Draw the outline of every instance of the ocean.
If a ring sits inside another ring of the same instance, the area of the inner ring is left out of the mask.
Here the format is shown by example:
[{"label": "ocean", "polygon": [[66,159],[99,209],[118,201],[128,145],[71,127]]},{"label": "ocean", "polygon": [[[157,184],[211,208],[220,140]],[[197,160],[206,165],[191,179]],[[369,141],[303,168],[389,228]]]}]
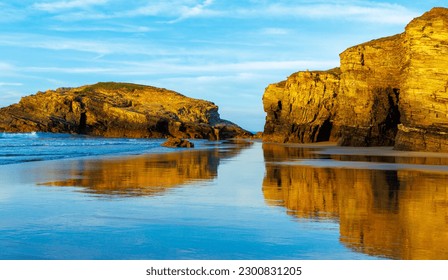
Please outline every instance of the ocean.
[{"label": "ocean", "polygon": [[40,161],[95,156],[113,155],[140,154],[150,152],[163,152],[167,149],[160,147],[161,140],[114,138],[89,137],[89,136],[52,133],[39,133],[34,132],[30,133],[0,133],[0,165],[34,161]]},{"label": "ocean", "polygon": [[1,133],[0,141],[0,260],[135,260],[139,259],[164,260],[289,260],[421,259],[448,259],[448,154],[401,152],[386,148],[355,148],[339,147],[332,143],[313,145],[269,144],[254,140],[216,141],[194,140],[195,149],[173,149],[162,147],[163,139],[119,139],[44,133],[29,133],[19,134]]}]

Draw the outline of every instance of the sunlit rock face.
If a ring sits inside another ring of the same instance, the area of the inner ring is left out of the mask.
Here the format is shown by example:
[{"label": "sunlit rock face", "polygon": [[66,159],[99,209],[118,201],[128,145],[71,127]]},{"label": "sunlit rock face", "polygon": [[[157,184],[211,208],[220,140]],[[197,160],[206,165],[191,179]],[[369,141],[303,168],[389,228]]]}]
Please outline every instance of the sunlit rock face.
[{"label": "sunlit rock face", "polygon": [[286,81],[268,86],[263,97],[264,108],[267,114],[265,127],[264,140],[275,142],[292,142],[305,143],[323,141],[337,141],[344,146],[390,146],[395,145],[395,149],[430,151],[448,151],[448,73],[448,8],[435,8],[407,24],[404,33],[375,40],[349,48],[340,54],[340,74],[332,70],[326,72],[316,71],[299,72],[290,76]]},{"label": "sunlit rock face", "polygon": [[335,102],[339,89],[339,79],[340,70],[337,68],[328,71],[316,72],[300,72],[293,74],[285,81],[275,84],[269,85],[263,97],[264,110],[268,113],[266,119],[263,137],[264,141],[281,142],[298,142],[305,143],[323,141],[327,141],[331,137],[332,125],[332,119],[334,118],[336,106]]},{"label": "sunlit rock face", "polygon": [[[272,144],[263,144],[266,170],[262,188],[266,203],[270,205],[284,207],[287,213],[299,219],[318,219],[338,222],[340,229],[340,241],[349,248],[369,255],[397,259],[448,259],[448,184],[447,186],[448,174],[444,173],[398,170],[379,170],[336,168],[317,168],[295,164],[293,160],[317,157],[310,150],[286,147]],[[446,165],[447,159],[405,158],[390,158],[397,163]],[[356,157],[346,156],[342,157],[331,155],[331,159],[345,161],[369,160]],[[379,159],[369,159],[375,161]]]},{"label": "sunlit rock face", "polygon": [[401,41],[402,35],[395,36],[376,40],[347,49],[340,55],[341,65],[341,76],[338,114],[334,119],[334,125],[340,128],[339,141],[341,145],[352,146],[372,146],[393,145],[400,117],[398,106],[400,90],[402,57],[403,52]]},{"label": "sunlit rock face", "polygon": [[163,138],[171,136],[183,138],[220,139],[251,136],[251,134],[233,123],[220,119],[217,106],[211,102],[189,98],[176,92],[164,89],[147,86],[123,83],[98,83],[98,84],[74,88],[61,88],[54,91],[50,90],[22,98],[20,102],[0,110],[0,131],[15,132],[33,132],[31,131],[74,133],[110,137]]},{"label": "sunlit rock face", "polygon": [[439,150],[448,151],[448,30],[448,9],[442,8],[435,8],[421,17],[413,20],[406,28],[404,39],[405,52],[404,69],[406,78],[402,84],[402,91],[400,101],[401,123],[397,137],[396,148],[410,150],[428,150],[435,151]]}]

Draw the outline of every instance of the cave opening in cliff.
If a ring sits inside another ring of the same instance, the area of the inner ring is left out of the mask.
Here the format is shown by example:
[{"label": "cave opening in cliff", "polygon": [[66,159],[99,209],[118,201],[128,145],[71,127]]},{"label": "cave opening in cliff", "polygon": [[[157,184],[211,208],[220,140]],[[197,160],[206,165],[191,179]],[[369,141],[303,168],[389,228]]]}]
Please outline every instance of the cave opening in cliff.
[{"label": "cave opening in cliff", "polygon": [[156,124],[156,131],[165,134],[169,135],[169,121],[167,119],[161,118],[163,119],[158,120]]},{"label": "cave opening in cliff", "polygon": [[82,112],[80,116],[78,131],[79,134],[86,134],[87,132],[87,116],[85,112]]},{"label": "cave opening in cliff", "polygon": [[393,145],[395,141],[395,137],[398,131],[398,126],[400,123],[400,114],[399,107],[398,102],[399,104],[399,98],[400,90],[396,88],[392,88],[387,91],[388,94],[387,97],[389,107],[388,108],[387,116],[383,125],[383,129],[382,134],[390,138],[388,144]]},{"label": "cave opening in cliff", "polygon": [[331,134],[332,128],[333,126],[329,118],[327,119],[326,119],[320,127],[316,138],[316,142],[318,142],[329,141]]},{"label": "cave opening in cliff", "polygon": [[396,88],[388,87],[386,88],[376,88],[374,91],[374,102],[372,108],[372,125],[368,133],[368,140],[366,140],[366,144],[372,146],[393,146],[395,143],[395,138],[398,132],[398,126],[401,122],[400,121],[401,114],[399,108],[399,101],[400,89]]}]

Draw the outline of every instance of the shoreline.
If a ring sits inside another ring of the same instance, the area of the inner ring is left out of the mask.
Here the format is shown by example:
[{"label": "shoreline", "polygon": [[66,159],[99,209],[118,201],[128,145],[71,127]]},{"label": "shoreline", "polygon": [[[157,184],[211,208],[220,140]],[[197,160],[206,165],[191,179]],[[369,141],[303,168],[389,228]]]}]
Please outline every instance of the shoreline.
[{"label": "shoreline", "polygon": [[[195,144],[195,148],[174,148],[161,146],[167,138],[131,138],[88,136],[75,134],[61,133],[35,132],[31,133],[12,133],[2,132],[2,135],[12,135],[9,137],[0,137],[0,139],[15,139],[29,141],[37,140],[39,139],[44,140],[49,139],[53,140],[52,135],[56,140],[65,141],[86,140],[101,143],[101,141],[107,142],[112,146],[123,146],[134,143],[140,142],[142,146],[137,149],[126,150],[108,151],[98,154],[62,155],[61,154],[53,155],[56,158],[50,158],[26,160],[15,162],[11,162],[1,163],[0,166],[38,162],[42,162],[59,160],[82,159],[96,159],[132,157],[136,156],[156,154],[162,154],[189,151],[199,151],[216,148],[221,146],[227,142],[233,142],[237,144],[237,141],[249,142],[253,142],[250,138],[238,139],[239,138],[213,141],[206,139],[188,139]],[[24,148],[27,150],[35,148],[34,146],[23,146],[26,144],[12,148]],[[45,142],[44,147],[56,148],[57,147]],[[14,154],[12,155],[3,155],[6,157],[27,156]],[[72,145],[82,147],[86,143],[75,143]],[[98,144],[87,148],[91,150],[95,149]],[[4,146],[0,141],[0,148],[10,146]],[[148,144],[147,148],[144,144]]]},{"label": "shoreline", "polygon": [[[386,230],[394,240],[401,240],[401,233],[406,227],[395,230],[396,221],[409,221],[413,225],[420,225],[421,220],[399,214],[396,209],[406,212],[415,205],[424,205],[423,213],[429,213],[433,219],[425,225],[435,229],[444,225],[444,210],[430,208],[445,203],[446,172],[442,177],[432,170],[423,173],[419,170],[397,172],[388,167],[383,170],[367,165],[378,163],[340,161],[334,166],[299,166],[295,160],[331,162],[326,158],[319,158],[315,150],[239,139],[235,141],[204,142],[200,149],[168,149],[163,153],[150,153],[135,155],[108,155],[8,165],[1,169],[4,180],[0,189],[0,199],[9,210],[5,213],[7,230],[19,237],[17,248],[6,252],[6,257],[25,252],[31,257],[92,259],[108,257],[119,259],[156,258],[207,258],[220,255],[212,245],[220,242],[224,257],[235,258],[267,257],[276,259],[292,257],[305,258],[311,254],[317,257],[360,259],[402,258],[400,244],[377,242],[373,233],[366,237],[374,251],[364,250],[357,234],[379,224],[378,232]],[[249,252],[241,253],[238,246],[255,246],[264,253]],[[86,249],[63,256],[64,246],[82,247]],[[408,237],[418,241],[429,238],[430,233],[424,232],[425,238],[409,233]],[[439,251],[423,246],[430,258]],[[128,238],[145,242],[136,247],[128,242]],[[354,169],[351,165],[367,164],[366,170]],[[329,242],[330,250],[321,247],[322,240]],[[117,249],[108,248],[109,242],[118,242]],[[389,246],[395,250],[389,254],[384,253]],[[350,213],[362,213],[348,216],[344,209],[350,209]],[[30,236],[34,238],[30,247],[27,242]],[[94,242],[86,244],[85,235]],[[301,239],[312,245],[304,247]],[[47,242],[52,242],[52,248],[48,249]]]}]

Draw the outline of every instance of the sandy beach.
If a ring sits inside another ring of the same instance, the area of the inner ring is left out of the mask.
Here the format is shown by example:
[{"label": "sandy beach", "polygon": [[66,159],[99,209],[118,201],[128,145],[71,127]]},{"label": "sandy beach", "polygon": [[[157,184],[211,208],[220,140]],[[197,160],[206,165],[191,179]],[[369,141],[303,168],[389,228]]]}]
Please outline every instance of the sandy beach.
[{"label": "sandy beach", "polygon": [[136,155],[77,158],[3,165],[0,171],[0,204],[2,215],[0,241],[2,248],[0,259],[375,259],[446,259],[448,255],[446,208],[448,204],[448,175],[445,155],[409,154],[384,148],[339,148],[330,143],[316,146],[287,145],[247,142],[243,144],[228,143],[208,146],[203,149]]}]

